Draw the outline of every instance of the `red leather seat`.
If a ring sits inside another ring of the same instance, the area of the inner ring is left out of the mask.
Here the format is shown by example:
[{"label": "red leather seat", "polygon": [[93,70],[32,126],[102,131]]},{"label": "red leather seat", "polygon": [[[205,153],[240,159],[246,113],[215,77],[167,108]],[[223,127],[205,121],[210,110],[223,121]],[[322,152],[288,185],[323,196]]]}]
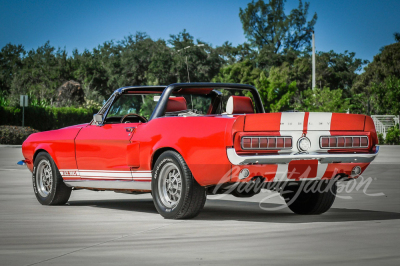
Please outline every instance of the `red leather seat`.
[{"label": "red leather seat", "polygon": [[227,114],[241,114],[254,113],[253,103],[252,102],[251,98],[243,96],[230,96],[227,102],[226,111]]},{"label": "red leather seat", "polygon": [[169,98],[168,101],[166,109],[166,112],[173,112],[187,110],[187,103],[184,97],[175,97],[173,98]]}]

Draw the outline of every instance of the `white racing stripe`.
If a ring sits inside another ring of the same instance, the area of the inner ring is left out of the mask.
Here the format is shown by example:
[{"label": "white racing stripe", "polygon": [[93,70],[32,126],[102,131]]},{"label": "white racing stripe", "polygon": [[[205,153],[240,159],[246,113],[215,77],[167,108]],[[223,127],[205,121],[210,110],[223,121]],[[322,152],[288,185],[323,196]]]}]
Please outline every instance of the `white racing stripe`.
[{"label": "white racing stripe", "polygon": [[305,113],[303,112],[283,112],[281,115],[280,127],[280,131],[295,131],[299,130],[301,131],[303,130],[303,126]]},{"label": "white racing stripe", "polygon": [[317,178],[320,179],[324,176],[325,173],[328,166],[328,164],[324,163],[325,164],[321,164],[319,161],[318,163],[317,174]]},{"label": "white racing stripe", "polygon": [[330,131],[331,121],[332,117],[332,113],[328,113],[318,112],[315,113],[310,111],[308,121],[307,131]]},{"label": "white racing stripe", "polygon": [[[278,167],[275,176],[273,180],[275,182],[293,181],[297,181],[294,179],[290,179],[287,177],[288,173],[288,168],[289,164],[278,164]],[[316,177],[304,178],[300,179],[300,181],[309,180],[321,180],[324,175],[328,166],[328,164],[322,164],[318,162],[317,175]]]},{"label": "white racing stripe", "polygon": [[145,181],[151,180],[152,174],[150,170],[132,171],[123,171],[101,170],[89,170],[67,169],[61,169],[60,172],[63,178],[70,178],[93,179],[104,179],[111,180],[115,179],[132,180],[138,180]]},{"label": "white racing stripe", "polygon": [[303,126],[305,114],[304,112],[284,112],[281,114],[280,129],[280,135],[283,136],[291,136],[292,138],[292,149],[290,150],[283,150],[277,152],[279,153],[286,153],[299,152],[296,141],[302,136]]},{"label": "white racing stripe", "polygon": [[273,181],[277,182],[284,181],[288,181],[287,177],[288,169],[288,164],[278,164],[278,167],[274,178]]},{"label": "white racing stripe", "polygon": [[[150,170],[134,171],[119,171],[113,170],[115,171],[109,170],[79,170],[79,172],[94,172],[111,173],[118,173],[131,172],[140,173],[144,172],[142,173],[147,173],[151,172]],[[75,171],[77,171],[76,169]]]},{"label": "white racing stripe", "polygon": [[130,177],[112,177],[96,176],[81,176],[81,179],[100,179],[115,180],[115,179],[120,180],[132,180],[132,178]]},{"label": "white racing stripe", "polygon": [[131,178],[132,176],[130,172],[122,172],[121,170],[121,173],[112,173],[94,172],[84,172],[80,171],[80,175],[82,178],[87,177],[93,176],[100,177],[111,177],[109,178],[116,177],[127,178]]},{"label": "white racing stripe", "polygon": [[[306,137],[310,139],[311,145],[309,152],[327,152],[327,149],[320,149],[319,142],[320,136],[330,136],[330,128],[332,113],[314,113],[310,112],[308,118]],[[298,140],[302,137],[303,134],[305,114],[304,112],[294,113],[287,113],[283,112],[281,117],[280,136],[292,136],[292,150],[282,150],[278,153],[295,153],[299,152],[297,145]]]}]

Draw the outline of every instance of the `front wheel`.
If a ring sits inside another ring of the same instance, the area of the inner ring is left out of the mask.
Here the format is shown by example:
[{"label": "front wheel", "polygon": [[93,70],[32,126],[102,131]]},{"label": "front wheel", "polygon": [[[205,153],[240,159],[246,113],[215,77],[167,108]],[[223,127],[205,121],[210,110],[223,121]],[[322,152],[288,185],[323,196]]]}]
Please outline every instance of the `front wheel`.
[{"label": "front wheel", "polygon": [[34,163],[34,167],[32,175],[32,180],[34,192],[37,199],[42,205],[61,205],[65,204],[68,200],[70,196],[71,192],[71,188],[65,185],[57,167],[49,154],[45,152],[40,152],[35,159]]},{"label": "front wheel", "polygon": [[310,215],[322,214],[330,209],[333,204],[336,197],[337,188],[336,181],[330,180],[326,180],[322,181],[315,181],[312,183],[289,186],[281,193],[284,198],[290,210],[297,214]]},{"label": "front wheel", "polygon": [[206,199],[206,189],[197,183],[187,165],[182,157],[179,153],[172,151],[166,151],[158,158],[152,172],[152,191],[153,199],[156,209],[164,218],[171,219],[186,219],[196,217],[204,206]]}]

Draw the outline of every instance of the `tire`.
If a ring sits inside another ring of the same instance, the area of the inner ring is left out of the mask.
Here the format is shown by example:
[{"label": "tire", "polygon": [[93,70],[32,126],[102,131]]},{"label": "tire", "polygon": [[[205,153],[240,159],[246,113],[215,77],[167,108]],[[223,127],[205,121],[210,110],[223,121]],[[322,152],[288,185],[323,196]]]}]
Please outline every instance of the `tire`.
[{"label": "tire", "polygon": [[33,189],[36,197],[39,202],[43,205],[61,205],[65,204],[68,200],[70,196],[72,189],[64,184],[63,180],[58,169],[53,160],[49,154],[45,152],[40,152],[35,159],[34,164],[34,168],[32,173],[32,177]]},{"label": "tire", "polygon": [[300,185],[294,186],[290,186],[285,189],[282,194],[290,210],[297,214],[308,215],[315,215],[324,213],[330,209],[333,204],[336,197],[337,187],[336,182],[331,181],[327,180],[328,181],[321,181],[313,182],[311,186],[307,186]]},{"label": "tire", "polygon": [[206,201],[206,189],[198,184],[181,155],[179,153],[172,151],[166,151],[160,155],[156,162],[152,172],[152,195],[155,206],[160,215],[167,219],[188,219],[196,217],[202,209]]}]

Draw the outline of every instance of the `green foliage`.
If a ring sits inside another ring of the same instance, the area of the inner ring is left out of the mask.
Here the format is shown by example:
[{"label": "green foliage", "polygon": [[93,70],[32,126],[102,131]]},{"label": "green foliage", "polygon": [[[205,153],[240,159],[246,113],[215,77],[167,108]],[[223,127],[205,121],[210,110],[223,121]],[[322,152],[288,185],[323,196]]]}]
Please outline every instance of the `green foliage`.
[{"label": "green foliage", "polygon": [[289,83],[288,77],[289,67],[285,65],[281,67],[275,67],[271,68],[268,79],[263,71],[260,75],[260,78],[256,82],[256,86],[259,91],[266,112],[273,112],[286,111],[292,109],[290,104],[295,93],[297,89],[295,81]]},{"label": "green foliage", "polygon": [[0,91],[0,106],[8,106],[9,104],[9,100],[7,96],[6,95],[6,91]]},{"label": "green foliage", "polygon": [[22,59],[26,52],[25,51],[22,45],[13,45],[9,43],[2,48],[0,52],[0,91],[3,97],[9,94],[11,89],[11,84],[15,75],[23,66]]},{"label": "green foliage", "polygon": [[[58,108],[48,107],[32,107],[25,108],[25,125],[41,131],[55,129],[82,123],[87,123],[91,121],[94,113],[97,113],[98,109],[94,108],[84,108],[62,107]],[[0,107],[0,125],[12,125],[19,126],[22,122],[22,111],[20,107]]]},{"label": "green foliage", "polygon": [[33,129],[29,127],[13,126],[0,126],[0,144],[19,145],[23,143],[29,135],[39,132],[38,130]]},{"label": "green foliage", "polygon": [[396,42],[400,42],[400,33],[399,32],[395,32],[394,34],[394,38]]},{"label": "green foliage", "polygon": [[[266,110],[270,112],[298,109],[302,110],[331,111],[344,112],[349,108],[351,113],[384,114],[400,114],[400,33],[394,33],[396,43],[383,47],[361,75],[360,70],[368,61],[357,58],[353,52],[316,52],[316,79],[318,88],[311,92],[311,55],[310,40],[317,18],[316,14],[307,22],[309,3],[300,1],[298,7],[288,13],[284,12],[285,0],[259,0],[250,2],[239,14],[248,42],[234,46],[228,42],[216,47],[197,39],[185,30],[176,34],[171,34],[168,40],[153,40],[146,33],[138,32],[119,41],[107,41],[91,50],[78,51],[74,50],[70,56],[64,49],[52,47],[49,42],[35,49],[26,52],[22,45],[7,44],[0,51],[0,106],[4,107],[0,111],[17,117],[0,117],[0,121],[12,121],[12,124],[19,125],[21,118],[19,103],[19,94],[27,94],[29,98],[28,116],[35,120],[39,117],[45,121],[45,125],[38,125],[40,130],[61,127],[62,122],[55,122],[57,112],[52,109],[59,102],[57,90],[64,82],[72,80],[78,82],[84,93],[84,103],[78,103],[70,99],[61,99],[67,105],[91,111],[86,114],[76,111],[61,111],[69,114],[62,119],[68,122],[70,113],[73,121],[85,122],[91,119],[92,111],[98,109],[116,88],[127,86],[144,85],[167,85],[172,83],[189,81],[188,70],[191,82],[207,82],[240,83],[253,85],[258,88]],[[149,116],[156,104],[153,100],[145,101],[139,111],[142,115]],[[235,91],[222,90],[223,96],[248,94]]]},{"label": "green foliage", "polygon": [[379,145],[380,143],[381,145],[385,144],[385,139],[382,133],[377,133]]},{"label": "green foliage", "polygon": [[386,144],[395,145],[399,145],[400,143],[400,134],[399,125],[397,124],[393,127],[389,128],[389,129],[386,135]]},{"label": "green foliage", "polygon": [[341,89],[347,93],[353,85],[353,82],[358,75],[357,72],[361,70],[363,65],[367,64],[369,62],[367,60],[363,60],[355,57],[355,53],[346,51],[343,53],[337,53],[332,50],[328,52],[319,52],[316,58],[316,83],[321,87],[329,87],[332,89]]},{"label": "green foliage", "polygon": [[341,113],[346,112],[349,107],[349,99],[343,99],[343,94],[341,89],[334,90],[330,90],[330,89],[326,87],[322,89],[317,88],[313,89],[315,90],[309,89],[305,91],[301,94],[301,104],[295,104],[295,108],[300,111],[315,112],[337,112]]},{"label": "green foliage", "polygon": [[375,96],[371,99],[371,103],[372,103],[376,114],[387,114],[398,115],[400,112],[400,78],[392,77],[394,76],[389,76],[383,80],[383,82],[377,84],[375,83],[371,84],[371,93]]},{"label": "green foliage", "polygon": [[221,83],[235,83],[255,85],[255,80],[259,78],[261,71],[260,69],[254,67],[250,60],[245,60],[245,61],[226,66],[221,68],[219,72],[212,80],[212,82]]},{"label": "green foliage", "polygon": [[400,70],[400,42],[398,42],[384,47],[381,53],[377,54],[372,62],[364,69],[365,71],[356,78],[351,90],[352,94],[356,96],[352,102],[351,112],[373,114],[390,114],[399,115],[399,99],[400,92],[399,88]]},{"label": "green foliage", "polygon": [[[126,37],[120,41],[107,41],[90,51],[86,50],[80,53],[75,49],[70,57],[65,50],[52,47],[48,42],[34,50],[26,52],[21,45],[17,46],[9,44],[2,48],[0,55],[0,76],[1,106],[19,106],[19,94],[29,94],[30,104],[37,106],[54,106],[58,96],[56,90],[66,81],[73,80],[79,82],[85,93],[85,102],[84,107],[97,107],[117,88],[126,86],[145,85],[167,85],[172,83],[188,81],[187,72],[188,67],[191,82],[210,81],[214,77],[225,62],[219,53],[220,49],[214,48],[210,45],[198,40],[194,42],[194,38],[185,30],[177,35],[171,35],[169,42],[173,47],[168,46],[166,41],[160,39],[155,41],[146,34],[141,32]],[[190,49],[177,50],[187,47],[187,45],[192,45]],[[203,43],[202,47],[193,46]],[[71,105],[78,105],[71,101]]]},{"label": "green foliage", "polygon": [[19,98],[21,94],[30,94],[32,98],[30,99],[36,99],[40,102],[44,100],[51,103],[55,98],[55,91],[63,82],[68,80],[71,78],[70,61],[67,57],[66,51],[59,49],[57,50],[47,42],[35,50],[30,50],[22,60],[22,66],[19,71],[14,73],[13,78],[11,83],[10,104],[16,106],[19,102]]},{"label": "green foliage", "polygon": [[240,9],[239,17],[242,23],[245,35],[252,45],[261,50],[266,47],[272,53],[276,54],[284,48],[287,49],[300,50],[310,45],[311,35],[311,31],[313,31],[317,18],[316,12],[311,20],[307,22],[309,3],[306,2],[304,6],[301,0],[299,2],[298,8],[292,10],[288,16],[284,13],[285,0],[269,0],[267,4],[263,0],[253,1],[248,4],[245,10]]}]

